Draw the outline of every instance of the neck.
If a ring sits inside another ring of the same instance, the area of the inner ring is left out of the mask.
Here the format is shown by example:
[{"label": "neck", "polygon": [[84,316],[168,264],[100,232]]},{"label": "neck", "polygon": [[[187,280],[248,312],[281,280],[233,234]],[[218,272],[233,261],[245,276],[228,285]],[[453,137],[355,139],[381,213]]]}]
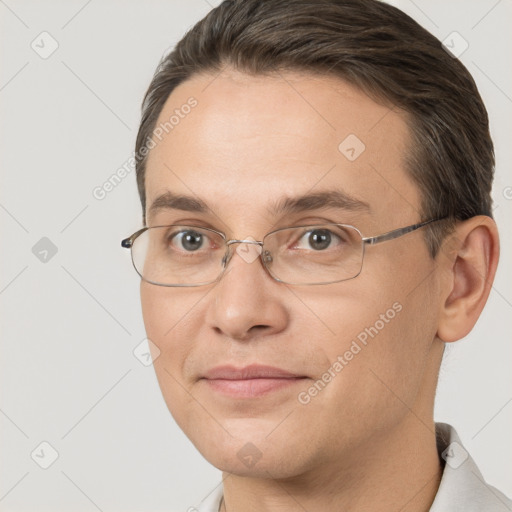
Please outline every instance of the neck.
[{"label": "neck", "polygon": [[404,421],[391,431],[381,436],[373,436],[371,442],[365,445],[364,453],[359,450],[355,458],[341,457],[292,478],[278,480],[246,477],[223,473],[224,487],[224,499],[220,510],[228,512],[265,512],[294,511],[322,512],[326,510],[350,510],[354,512],[373,510],[399,512],[425,512],[429,510],[438,489],[442,474],[442,468],[437,451],[434,422],[425,423],[409,412]]}]

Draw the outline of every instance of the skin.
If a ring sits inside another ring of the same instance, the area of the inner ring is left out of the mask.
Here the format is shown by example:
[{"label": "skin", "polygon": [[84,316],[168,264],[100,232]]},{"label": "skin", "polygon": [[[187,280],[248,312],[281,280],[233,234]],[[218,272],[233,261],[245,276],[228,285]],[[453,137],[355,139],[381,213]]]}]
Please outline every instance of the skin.
[{"label": "skin", "polygon": [[[443,471],[436,449],[433,416],[435,390],[444,344],[462,338],[472,329],[487,299],[498,259],[498,237],[493,220],[479,216],[459,224],[434,261],[428,253],[421,229],[395,240],[367,248],[362,272],[356,279],[323,286],[294,286],[277,282],[267,274],[259,259],[249,264],[235,252],[221,281],[210,285],[186,288],[168,288],[141,282],[142,309],[147,335],[161,351],[153,363],[164,399],[176,422],[208,461],[224,472],[224,510],[248,511],[424,511],[430,509]],[[409,141],[406,114],[379,104],[340,79],[306,75],[294,72],[255,78],[227,68],[219,75],[198,75],[177,87],[167,100],[158,122],[165,121],[193,95],[199,104],[149,152],[146,180],[147,206],[165,190],[199,197],[210,205],[209,214],[167,210],[148,217],[148,225],[185,223],[214,228],[234,239],[261,238],[274,228],[318,222],[341,222],[354,225],[367,237],[419,222],[420,192],[404,170],[404,157]],[[255,399],[232,399],[213,391],[200,377],[208,369],[225,363],[240,367],[255,363],[277,366],[308,377],[286,389]],[[268,204],[281,198],[336,187],[371,205],[368,212],[327,208],[280,218],[269,215]],[[306,406],[298,402],[298,393],[308,389],[350,346],[352,341],[398,301],[402,309]],[[367,149],[352,163],[337,148],[348,134],[356,134]],[[237,454],[249,442],[262,456],[249,468]]]}]

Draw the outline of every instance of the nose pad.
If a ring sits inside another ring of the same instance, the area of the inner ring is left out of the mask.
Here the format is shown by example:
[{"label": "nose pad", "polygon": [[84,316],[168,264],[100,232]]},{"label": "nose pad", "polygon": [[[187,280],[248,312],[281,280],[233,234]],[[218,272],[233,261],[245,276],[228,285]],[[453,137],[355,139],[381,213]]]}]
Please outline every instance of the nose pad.
[{"label": "nose pad", "polygon": [[232,253],[229,247],[226,253],[222,259],[221,264],[222,262],[222,267],[225,268],[229,262],[232,256]]},{"label": "nose pad", "polygon": [[263,260],[265,263],[270,265],[273,261],[273,259],[269,251],[267,250],[265,250],[262,255]]}]

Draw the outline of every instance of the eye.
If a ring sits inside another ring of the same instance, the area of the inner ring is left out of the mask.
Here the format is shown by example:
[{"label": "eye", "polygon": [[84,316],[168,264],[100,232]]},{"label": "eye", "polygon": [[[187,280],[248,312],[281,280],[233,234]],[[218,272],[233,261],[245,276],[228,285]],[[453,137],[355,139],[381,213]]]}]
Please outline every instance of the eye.
[{"label": "eye", "polygon": [[[332,248],[334,243],[338,246],[346,244],[349,242],[349,238],[343,234],[343,230],[339,230],[341,233],[335,233],[331,230],[323,228],[321,229],[316,229],[305,231],[293,248],[305,249],[318,251],[322,251],[328,248]],[[308,245],[305,247],[300,247],[301,241],[303,241]]]},{"label": "eye", "polygon": [[172,245],[179,250],[187,252],[196,252],[202,249],[208,249],[209,247],[207,244],[208,237],[204,233],[193,230],[184,230],[170,234],[167,238]]}]

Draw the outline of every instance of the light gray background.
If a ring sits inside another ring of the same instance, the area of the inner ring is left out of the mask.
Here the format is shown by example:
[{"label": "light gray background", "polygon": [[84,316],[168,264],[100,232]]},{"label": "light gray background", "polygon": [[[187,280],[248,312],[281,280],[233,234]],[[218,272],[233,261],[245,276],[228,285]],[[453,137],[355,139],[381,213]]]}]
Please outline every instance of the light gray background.
[{"label": "light gray background", "polygon": [[[151,366],[144,366],[132,353],[145,337],[139,302],[138,278],[120,241],[142,225],[134,171],[103,200],[93,198],[93,189],[103,184],[132,155],[139,118],[140,103],[160,56],[219,1],[193,0],[113,1],[41,1],[0,0],[0,94],[1,158],[0,210],[2,258],[0,268],[1,340],[0,425],[2,436],[0,511],[183,511],[198,504],[220,480],[220,472],[207,464],[175,424],[165,406]],[[511,154],[512,80],[510,28],[512,0],[445,1],[401,0],[399,6],[442,40],[455,30],[470,44],[460,58],[474,76],[488,108],[497,156],[497,173],[494,190],[495,214],[502,238],[501,263],[489,303],[472,334],[452,347],[442,368],[435,419],[453,423],[488,481],[512,496],[511,464],[512,448],[512,349],[510,338],[512,312],[511,241],[512,195]],[[32,252],[35,245],[46,236],[58,249],[43,262]],[[45,60],[30,46],[33,41],[48,50],[51,42],[40,33],[47,30],[60,46]],[[58,459],[46,470],[37,465],[49,460],[52,451],[39,444],[46,440],[58,453]]]}]

